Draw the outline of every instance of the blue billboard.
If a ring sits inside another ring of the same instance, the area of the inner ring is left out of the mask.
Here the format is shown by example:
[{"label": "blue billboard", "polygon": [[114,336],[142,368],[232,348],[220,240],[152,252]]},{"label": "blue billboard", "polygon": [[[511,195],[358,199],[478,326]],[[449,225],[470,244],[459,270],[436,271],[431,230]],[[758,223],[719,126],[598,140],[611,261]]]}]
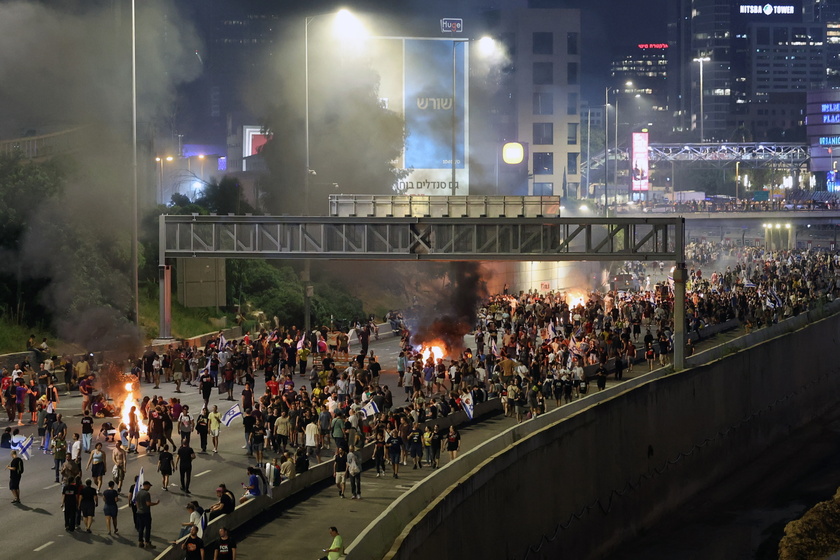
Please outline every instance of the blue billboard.
[{"label": "blue billboard", "polygon": [[404,74],[405,118],[407,134],[405,149],[405,167],[411,169],[452,169],[452,132],[455,128],[455,161],[457,169],[463,169],[465,160],[464,129],[465,88],[464,77],[464,43],[455,41],[415,40],[405,40]]}]

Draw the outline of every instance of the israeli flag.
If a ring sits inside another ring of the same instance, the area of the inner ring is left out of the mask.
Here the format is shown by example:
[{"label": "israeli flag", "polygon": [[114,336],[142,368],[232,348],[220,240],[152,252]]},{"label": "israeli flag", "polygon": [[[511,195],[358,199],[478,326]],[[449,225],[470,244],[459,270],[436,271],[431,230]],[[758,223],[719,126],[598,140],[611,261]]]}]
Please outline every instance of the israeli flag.
[{"label": "israeli flag", "polygon": [[474,403],[473,398],[471,392],[466,392],[461,395],[461,403],[464,410],[470,420],[472,420],[474,416]]},{"label": "israeli flag", "polygon": [[379,408],[373,400],[370,400],[361,408],[360,413],[362,419],[366,419],[375,415],[380,412]]},{"label": "israeli flag", "polygon": [[229,427],[234,419],[238,417],[242,416],[242,411],[239,403],[236,403],[223,415],[221,421],[225,426]]},{"label": "israeli flag", "polygon": [[25,439],[15,448],[23,459],[28,460],[31,458],[30,449],[33,443],[33,438],[31,435]]},{"label": "israeli flag", "polygon": [[199,537],[203,534],[206,529],[208,523],[207,518],[207,514],[206,512],[201,515],[199,523],[201,531],[200,532]]},{"label": "israeli flag", "polygon": [[131,499],[132,502],[136,502],[136,497],[145,480],[144,475],[144,471],[143,467],[141,467],[136,481]]}]

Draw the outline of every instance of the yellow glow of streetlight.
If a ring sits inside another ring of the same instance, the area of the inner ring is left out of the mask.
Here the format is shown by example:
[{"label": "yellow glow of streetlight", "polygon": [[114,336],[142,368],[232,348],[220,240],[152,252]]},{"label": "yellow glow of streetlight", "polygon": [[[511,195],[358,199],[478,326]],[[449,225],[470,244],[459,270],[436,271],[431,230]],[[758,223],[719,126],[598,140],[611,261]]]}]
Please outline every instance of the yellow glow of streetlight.
[{"label": "yellow glow of streetlight", "polygon": [[502,150],[503,161],[508,164],[520,164],[524,159],[524,147],[521,143],[515,142],[505,143]]},{"label": "yellow glow of streetlight", "polygon": [[174,160],[174,157],[172,156],[167,156],[166,159],[166,161],[170,162]]},{"label": "yellow glow of streetlight", "polygon": [[199,159],[204,159],[205,157],[205,155],[203,154],[201,154],[199,155],[198,156]]},{"label": "yellow glow of streetlight", "polygon": [[497,46],[496,42],[493,38],[488,36],[483,36],[478,42],[479,53],[483,56],[488,56],[493,54],[496,52]]},{"label": "yellow glow of streetlight", "polygon": [[334,21],[334,31],[335,35],[343,39],[356,38],[362,38],[369,35],[362,22],[351,12],[347,9],[341,9],[336,13]]}]

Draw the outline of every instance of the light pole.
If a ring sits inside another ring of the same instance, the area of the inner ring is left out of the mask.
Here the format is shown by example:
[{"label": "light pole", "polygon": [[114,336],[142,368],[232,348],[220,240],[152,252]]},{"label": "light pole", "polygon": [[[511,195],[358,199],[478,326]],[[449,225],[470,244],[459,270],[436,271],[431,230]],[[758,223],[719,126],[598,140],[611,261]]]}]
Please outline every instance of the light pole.
[{"label": "light pole", "polygon": [[131,0],[131,81],[132,103],[132,168],[133,174],[132,197],[133,206],[131,251],[132,269],[133,312],[135,325],[139,327],[140,322],[139,317],[139,212],[138,189],[138,166],[137,143],[137,107],[136,84],[136,33],[135,0]]},{"label": "light pole", "polygon": [[699,62],[699,80],[700,90],[699,94],[700,98],[700,141],[702,144],[705,140],[704,127],[705,112],[704,114],[704,62],[710,61],[710,57],[700,57],[692,59],[695,62]]},{"label": "light pole", "polygon": [[604,172],[604,216],[607,217],[607,210],[608,202],[607,198],[609,179],[609,162],[608,137],[609,139],[608,130],[609,89],[611,88],[607,87],[605,89],[605,99],[603,121],[604,119],[604,143],[605,147]]},{"label": "light pole", "polygon": [[592,161],[591,156],[591,107],[587,107],[587,162],[586,185],[586,196],[589,197],[590,183],[590,177]]}]

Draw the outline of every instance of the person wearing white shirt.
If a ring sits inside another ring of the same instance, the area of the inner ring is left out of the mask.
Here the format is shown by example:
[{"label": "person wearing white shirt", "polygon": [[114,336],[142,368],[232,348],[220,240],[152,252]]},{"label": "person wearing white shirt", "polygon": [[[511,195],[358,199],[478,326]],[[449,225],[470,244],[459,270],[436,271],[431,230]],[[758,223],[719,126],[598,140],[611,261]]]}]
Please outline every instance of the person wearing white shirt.
[{"label": "person wearing white shirt", "polygon": [[71,459],[79,465],[81,459],[82,445],[79,433],[75,433],[73,437],[74,438],[70,448],[71,454]]}]

